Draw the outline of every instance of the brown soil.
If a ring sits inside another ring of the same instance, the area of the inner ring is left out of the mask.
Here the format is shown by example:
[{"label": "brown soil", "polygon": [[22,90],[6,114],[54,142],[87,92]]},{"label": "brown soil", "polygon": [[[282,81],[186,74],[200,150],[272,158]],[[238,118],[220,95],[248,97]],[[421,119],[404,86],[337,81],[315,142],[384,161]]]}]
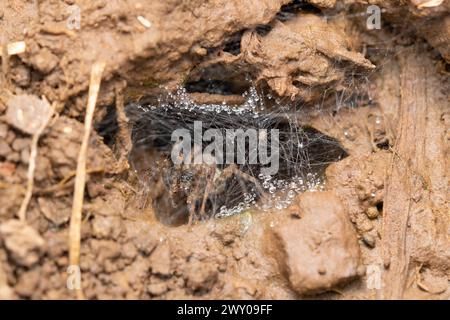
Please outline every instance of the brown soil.
[{"label": "brown soil", "polygon": [[[117,104],[155,100],[163,93],[185,85],[197,104],[223,102],[233,106],[244,103],[243,93],[253,84],[265,98],[270,95],[293,106],[308,125],[337,139],[350,156],[327,167],[325,190],[299,194],[289,208],[267,212],[252,210],[224,219],[215,219],[172,228],[159,222],[149,200],[125,158],[131,147],[126,122],[119,113],[120,137],[112,146],[93,129],[89,142],[81,234],[80,266],[83,293],[87,299],[330,299],[450,299],[450,213],[449,209],[450,127],[449,69],[450,57],[450,0],[427,6],[428,1],[373,1],[383,8],[381,30],[365,29],[367,1],[308,1],[270,0],[157,1],[51,0],[36,1],[12,0],[0,2],[0,19],[2,63],[0,105],[0,299],[74,299],[77,293],[67,288],[69,227],[77,162],[83,134],[91,66],[98,60],[106,63],[94,117],[95,129]],[[45,117],[49,102],[58,114],[48,122],[39,140],[32,197],[26,211],[26,221],[17,218],[25,194],[33,135]],[[69,6],[76,4],[81,8],[81,28],[68,29]],[[8,55],[8,44],[19,41],[27,43],[25,53]],[[205,80],[226,86],[227,93],[204,91]],[[35,106],[31,115],[16,111]]]}]

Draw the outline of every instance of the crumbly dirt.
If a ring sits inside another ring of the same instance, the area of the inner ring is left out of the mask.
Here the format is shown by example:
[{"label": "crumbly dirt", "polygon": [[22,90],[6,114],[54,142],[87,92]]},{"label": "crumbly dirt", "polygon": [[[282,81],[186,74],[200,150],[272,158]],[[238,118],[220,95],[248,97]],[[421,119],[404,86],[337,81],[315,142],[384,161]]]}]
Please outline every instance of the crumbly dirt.
[{"label": "crumbly dirt", "polygon": [[336,195],[331,192],[304,192],[289,209],[290,216],[284,217],[284,221],[279,222],[269,233],[269,237],[272,237],[270,252],[280,266],[280,272],[286,275],[293,290],[300,295],[308,295],[329,290],[342,283],[350,281],[365,273],[361,264],[360,257],[360,251],[357,238],[345,207]]},{"label": "crumbly dirt", "polygon": [[[230,217],[171,228],[159,222],[135,174],[124,160],[125,143],[120,149],[93,130],[89,142],[86,183],[82,217],[80,266],[83,294],[88,299],[450,299],[450,213],[449,209],[450,127],[449,71],[450,53],[450,1],[428,6],[429,1],[369,1],[383,7],[381,30],[365,29],[367,1],[312,0],[307,3],[285,0],[139,1],[70,0],[62,1],[9,0],[0,2],[0,19],[2,63],[0,91],[0,299],[76,299],[76,291],[68,289],[68,237],[77,159],[84,130],[84,119],[91,66],[98,59],[106,62],[96,112],[94,130],[118,102],[156,101],[162,93],[184,85],[196,103],[243,104],[242,94],[253,85],[263,94],[287,103],[304,116],[305,123],[337,139],[350,156],[327,167],[325,189],[298,195],[288,209],[263,212],[252,210]],[[26,212],[26,221],[19,221],[17,215],[25,194],[34,122],[41,115],[11,118],[12,110],[31,96],[35,106],[52,104],[56,112],[39,139],[33,194]],[[81,28],[68,28],[67,22],[71,17],[70,5],[81,7]],[[7,44],[19,41],[26,42],[26,52],[8,56]],[[220,90],[205,87],[207,81],[219,84]],[[18,120],[28,121],[29,126],[17,125]]]}]

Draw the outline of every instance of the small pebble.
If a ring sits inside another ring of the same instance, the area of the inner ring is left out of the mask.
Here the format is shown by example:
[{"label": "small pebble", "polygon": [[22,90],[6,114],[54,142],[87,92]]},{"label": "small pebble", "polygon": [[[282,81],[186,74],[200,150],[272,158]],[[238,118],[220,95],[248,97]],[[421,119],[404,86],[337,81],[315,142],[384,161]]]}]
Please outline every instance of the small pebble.
[{"label": "small pebble", "polygon": [[26,148],[30,145],[31,141],[30,139],[22,138],[16,138],[12,144],[12,148],[16,151],[20,151]]},{"label": "small pebble", "polygon": [[376,243],[375,237],[369,234],[365,234],[362,239],[365,244],[370,248],[374,248]]},{"label": "small pebble", "polygon": [[371,219],[375,219],[379,216],[379,212],[377,208],[375,207],[369,207],[366,212],[367,217]]},{"label": "small pebble", "polygon": [[0,138],[5,139],[7,135],[8,131],[8,126],[6,124],[2,123],[0,123]]},{"label": "small pebble", "polygon": [[34,68],[43,73],[44,74],[49,74],[58,64],[59,58],[55,55],[49,50],[45,48],[37,52],[36,54],[32,56],[30,61]]},{"label": "small pebble", "polygon": [[154,296],[158,296],[164,294],[168,289],[167,284],[164,282],[159,282],[161,283],[157,283],[149,284],[147,287],[147,292]]},{"label": "small pebble", "polygon": [[12,152],[14,153],[9,153],[6,157],[7,160],[11,162],[19,162],[21,159],[20,154],[17,152]]},{"label": "small pebble", "polygon": [[50,105],[47,101],[42,100],[36,96],[30,95],[17,95],[11,97],[7,102],[8,109],[5,116],[6,122],[27,134],[33,134],[38,133],[41,127],[47,123],[52,115],[53,111]]},{"label": "small pebble", "polygon": [[10,154],[11,150],[10,146],[4,140],[0,140],[0,156],[5,157],[9,154]]},{"label": "small pebble", "polygon": [[321,268],[320,266],[318,270],[317,270],[320,275],[325,275],[326,273],[326,269],[322,266]]}]

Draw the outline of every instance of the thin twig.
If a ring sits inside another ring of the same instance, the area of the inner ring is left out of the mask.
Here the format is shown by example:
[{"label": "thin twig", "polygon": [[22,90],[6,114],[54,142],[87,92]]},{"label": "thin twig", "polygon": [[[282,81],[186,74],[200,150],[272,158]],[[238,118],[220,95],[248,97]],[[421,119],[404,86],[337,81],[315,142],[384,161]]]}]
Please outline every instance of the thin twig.
[{"label": "thin twig", "polygon": [[8,41],[7,35],[5,33],[1,39],[1,44],[0,42],[1,47],[2,65],[2,72],[0,81],[3,88],[3,89],[7,89],[8,88],[8,84],[9,60],[9,56],[7,47]]},{"label": "thin twig", "polygon": [[[84,194],[86,174],[86,164],[87,152],[95,108],[99,91],[103,71],[105,66],[105,62],[96,62],[92,67],[89,88],[89,94],[85,120],[84,136],[83,137],[79,153],[77,163],[73,202],[70,225],[69,236],[69,261],[70,265],[78,266],[80,253],[81,228],[82,210]],[[77,289],[77,299],[85,299],[81,287]]]},{"label": "thin twig", "polygon": [[[18,216],[21,221],[26,221],[26,211],[30,200],[32,196],[34,183],[34,176],[36,164],[36,160],[38,152],[38,143],[41,135],[48,123],[51,118],[51,116],[44,121],[39,129],[34,133],[32,137],[30,154],[29,159],[29,163],[27,175],[27,186],[25,196],[21,204],[20,208],[18,212]],[[52,115],[54,111],[54,105],[52,105]]]},{"label": "thin twig", "polygon": [[[69,181],[76,175],[76,171],[75,170],[70,172],[59,182],[58,183],[46,188],[38,190],[37,189],[35,193],[40,195],[53,193],[61,190],[65,188],[74,185],[72,184],[68,184]],[[102,167],[96,167],[89,169],[85,170],[87,174],[103,172],[105,171],[105,169],[102,165]]]}]

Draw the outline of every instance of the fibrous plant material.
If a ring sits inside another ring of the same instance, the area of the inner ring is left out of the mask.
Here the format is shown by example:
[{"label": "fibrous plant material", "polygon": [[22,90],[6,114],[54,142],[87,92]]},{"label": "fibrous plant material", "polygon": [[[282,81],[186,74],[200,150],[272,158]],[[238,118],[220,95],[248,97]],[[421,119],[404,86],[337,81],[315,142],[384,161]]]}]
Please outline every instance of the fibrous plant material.
[{"label": "fibrous plant material", "polygon": [[7,77],[9,69],[9,55],[8,50],[7,39],[6,35],[3,35],[0,39],[1,52],[2,60],[2,68],[1,73],[0,84],[2,85],[3,89],[7,88],[8,84],[8,77]]},{"label": "fibrous plant material", "polygon": [[32,135],[28,170],[27,175],[27,186],[25,195],[17,215],[21,221],[26,221],[26,211],[33,192],[34,178],[34,173],[36,165],[36,160],[38,152],[38,142],[41,135],[46,127],[52,116],[54,111],[54,106],[51,106],[46,99],[40,99],[35,96],[29,95],[18,95],[10,98],[7,103],[8,107],[6,119],[10,124],[24,132]]},{"label": "fibrous plant material", "polygon": [[[432,94],[433,77],[429,71],[430,60],[419,58],[417,45],[407,49],[407,54],[399,59],[401,71],[400,92],[400,99],[398,107],[398,123],[395,143],[392,154],[390,167],[387,172],[386,187],[383,210],[385,214],[383,221],[383,262],[388,269],[384,275],[384,282],[391,284],[383,288],[382,294],[384,299],[403,299],[407,288],[408,272],[414,259],[413,254],[415,247],[408,242],[410,238],[418,237],[416,227],[410,223],[419,215],[420,219],[425,219],[425,214],[431,208],[444,211],[448,206],[448,185],[438,182],[440,177],[446,177],[445,158],[444,148],[440,143],[435,145],[427,143],[432,136],[437,142],[444,131],[439,119],[441,112],[448,109],[448,105],[443,104]],[[437,240],[432,246],[438,248],[439,244]]]},{"label": "fibrous plant material", "polygon": [[[154,208],[159,212],[159,218],[169,224],[177,224],[188,219],[201,219],[227,216],[241,212],[252,207],[259,207],[263,209],[286,207],[298,192],[313,188],[319,188],[322,182],[320,176],[327,165],[346,156],[345,152],[336,140],[323,134],[312,127],[303,126],[297,115],[289,110],[267,113],[261,98],[254,89],[249,91],[245,105],[233,108],[226,105],[198,105],[192,102],[183,91],[163,97],[158,106],[130,104],[127,108],[128,116],[133,124],[132,135],[133,148],[130,155],[130,163],[138,173],[144,187],[151,188]],[[182,129],[193,139],[186,143],[191,152],[183,153],[182,163],[174,163],[174,150],[179,147],[179,142],[173,134]],[[205,160],[205,151],[216,143],[220,143],[213,153],[214,161],[195,161],[199,152],[203,152],[203,160]],[[264,160],[261,154],[262,146],[271,148],[267,153],[271,161]],[[208,136],[212,129],[217,135],[213,137]],[[269,173],[269,169],[274,169],[272,160],[276,161],[276,168]],[[252,144],[252,133],[256,140],[256,144]]]},{"label": "fibrous plant material", "polygon": [[26,51],[26,43],[23,41],[19,41],[17,42],[9,43],[7,46],[7,53],[10,55],[15,55],[23,53]]},{"label": "fibrous plant material", "polygon": [[[86,176],[86,165],[87,151],[92,124],[94,112],[100,86],[103,71],[105,67],[105,62],[96,62],[92,67],[89,91],[88,103],[86,112],[84,134],[78,157],[74,191],[73,204],[70,224],[69,237],[69,261],[70,265],[75,266],[79,265],[81,230],[81,222],[83,201]],[[77,296],[79,300],[84,298],[81,287],[77,289]]]},{"label": "fibrous plant material", "polygon": [[39,139],[46,126],[48,122],[47,120],[32,137],[31,144],[31,148],[29,160],[29,166],[27,174],[27,187],[25,196],[18,213],[18,216],[21,221],[26,221],[26,211],[30,200],[32,196],[34,181],[34,175],[36,164],[36,160],[38,152],[38,145]]}]

